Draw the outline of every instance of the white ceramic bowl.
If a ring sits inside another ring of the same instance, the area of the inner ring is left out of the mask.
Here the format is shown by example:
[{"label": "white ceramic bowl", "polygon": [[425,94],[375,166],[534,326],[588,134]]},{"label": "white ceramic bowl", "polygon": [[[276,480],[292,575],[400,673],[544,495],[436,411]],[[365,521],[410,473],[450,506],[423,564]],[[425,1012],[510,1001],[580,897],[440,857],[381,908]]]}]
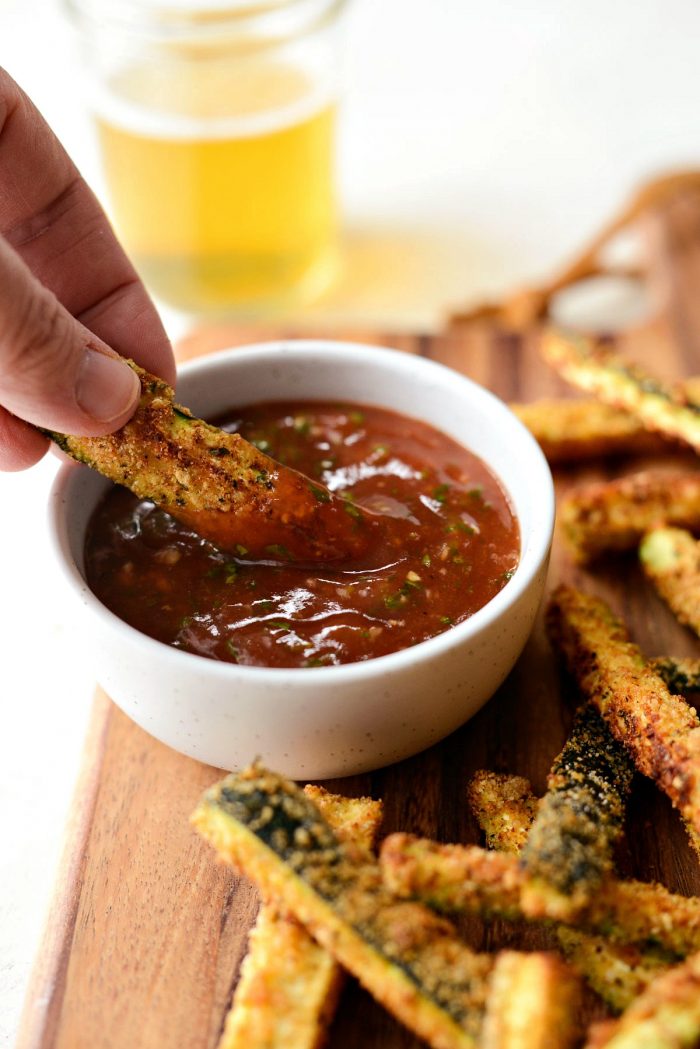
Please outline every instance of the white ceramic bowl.
[{"label": "white ceramic bowl", "polygon": [[90,616],[91,644],[80,647],[94,653],[97,679],[116,703],[146,731],[183,753],[221,768],[234,769],[259,756],[270,766],[297,779],[329,778],[365,771],[405,758],[437,742],[472,716],[501,684],[525,646],[542,596],[554,523],[554,494],[550,471],[536,441],[502,402],[475,383],[440,365],[393,350],[329,341],[289,341],[229,350],[186,365],[180,372],[177,397],[197,414],[210,417],[235,405],[286,398],[344,400],[387,407],[436,426],[480,456],[499,476],[509,495],[521,528],[520,563],[512,578],[492,600],[468,620],[419,645],[369,661],[335,667],[290,670],[229,665],[171,648],[144,635],[120,620],[97,600],[85,583],[83,551],[87,522],[109,483],[89,469],[70,464],[61,468],[51,494],[50,516],[55,547],[67,579]]}]

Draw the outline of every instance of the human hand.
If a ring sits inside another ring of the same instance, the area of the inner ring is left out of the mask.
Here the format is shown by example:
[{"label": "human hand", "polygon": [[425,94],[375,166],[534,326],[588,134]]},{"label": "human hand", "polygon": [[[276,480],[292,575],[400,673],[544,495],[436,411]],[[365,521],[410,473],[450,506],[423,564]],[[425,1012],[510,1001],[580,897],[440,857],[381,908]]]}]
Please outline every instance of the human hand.
[{"label": "human hand", "polygon": [[148,370],[172,383],[176,372],[169,342],[151,301],[94,196],[40,114],[7,73],[0,69],[0,470],[19,470],[38,462],[48,447],[48,440],[30,424],[75,435],[97,436],[117,429],[129,419],[138,402],[140,387],[137,377],[115,354],[131,357]]}]

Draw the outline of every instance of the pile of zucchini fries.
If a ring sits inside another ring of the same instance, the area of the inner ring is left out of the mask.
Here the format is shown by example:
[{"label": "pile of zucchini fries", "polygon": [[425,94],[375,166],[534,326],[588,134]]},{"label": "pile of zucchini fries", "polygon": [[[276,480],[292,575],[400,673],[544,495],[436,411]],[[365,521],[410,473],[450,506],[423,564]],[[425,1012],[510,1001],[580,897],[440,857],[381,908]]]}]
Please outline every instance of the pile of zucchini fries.
[{"label": "pile of zucchini fries", "polygon": [[[435,1049],[566,1049],[577,1044],[589,1049],[676,1049],[700,1045],[700,899],[679,896],[660,885],[620,879],[614,860],[636,771],[652,779],[678,809],[693,847],[700,855],[700,720],[683,695],[700,690],[700,660],[646,659],[613,613],[600,599],[563,585],[552,593],[546,615],[550,640],[576,685],[578,707],[569,738],[551,766],[545,797],[537,799],[525,778],[481,770],[465,786],[465,796],[488,846],[441,844],[399,832],[384,838],[378,860],[371,849],[381,820],[380,802],[347,799],[295,785],[257,765],[220,783],[204,797],[192,820],[221,856],[255,881],[263,899],[219,1049],[317,1049],[325,1037],[346,969],[397,1018]],[[550,333],[543,338],[543,355],[567,378],[600,399],[513,405],[554,464],[595,457],[677,450],[680,442],[700,450],[700,381],[671,390],[591,341]],[[684,624],[700,631],[700,546],[691,533],[700,530],[700,472],[643,473],[572,490],[561,510],[561,523],[576,560],[586,565],[603,554],[638,548],[643,571]],[[461,940],[445,915],[460,911],[493,920],[544,923],[552,929],[554,951],[478,953]],[[612,1018],[583,1032],[576,1020],[581,978],[605,1001]]]},{"label": "pile of zucchini fries", "polygon": [[[649,663],[604,602],[564,585],[551,596],[547,617],[550,639],[576,683],[580,703],[563,750],[553,761],[544,798],[537,799],[524,778],[480,770],[465,787],[465,795],[489,846],[446,845],[396,832],[383,840],[378,861],[371,848],[382,816],[379,802],[343,799],[310,787],[303,789],[258,765],[225,779],[204,796],[192,822],[222,856],[258,884],[263,901],[219,1049],[313,1049],[322,1042],[338,996],[341,970],[350,971],[384,1007],[435,1049],[564,1049],[585,1043],[586,1049],[675,1049],[700,1045],[700,899],[676,895],[660,885],[620,879],[615,872],[614,849],[621,836],[635,769],[654,780],[681,812],[694,847],[700,850],[700,723],[694,710],[666,682],[697,685],[698,667],[668,659]],[[552,928],[558,951],[478,953],[462,940],[444,915],[461,912],[508,921],[544,923]],[[576,1025],[581,976],[619,1017],[583,1031]]]},{"label": "pile of zucchini fries", "polygon": [[[597,344],[594,339],[547,330],[540,343],[545,360],[576,387],[597,397],[591,400],[550,400],[511,406],[538,440],[552,465],[604,456],[625,456],[683,450],[700,453],[700,377],[671,386],[620,358],[609,344]],[[560,506],[559,521],[565,538],[577,562],[585,566],[606,555],[637,549],[644,576],[683,624],[700,636],[700,546],[693,533],[700,533],[700,471],[695,468],[683,472],[645,471],[602,482],[575,487]]]}]

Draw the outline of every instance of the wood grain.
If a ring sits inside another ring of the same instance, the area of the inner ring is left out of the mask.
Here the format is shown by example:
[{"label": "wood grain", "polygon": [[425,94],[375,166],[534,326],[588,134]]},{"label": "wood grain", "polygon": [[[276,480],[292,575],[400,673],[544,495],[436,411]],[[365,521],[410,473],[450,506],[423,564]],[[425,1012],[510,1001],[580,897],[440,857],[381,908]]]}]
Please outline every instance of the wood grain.
[{"label": "wood grain", "polygon": [[[19,1049],[153,1049],[164,1046],[211,1049],[216,1045],[257,903],[253,888],[217,862],[189,828],[188,817],[203,789],[220,773],[170,751],[135,726],[99,693],[55,903],[27,1001]],[[336,783],[335,789],[385,798],[387,831],[400,828],[454,842],[480,840],[465,801],[465,782],[480,766],[528,775],[538,792],[571,722],[572,698],[548,647],[540,619],[521,660],[492,701],[466,726],[427,752],[376,773]],[[569,392],[538,358],[536,334],[521,339],[480,324],[458,334],[437,337],[335,332],[433,358],[465,373],[508,399],[524,401]],[[667,312],[654,325],[623,340],[623,350],[675,377],[700,371],[700,221],[690,246],[684,238],[680,255],[667,216],[660,216],[656,233],[659,286],[665,288]],[[552,557],[550,586],[564,579],[603,595],[625,617],[636,640],[650,654],[698,655],[698,644],[645,587],[633,558],[619,558],[590,572],[574,567],[557,539]],[[639,781],[631,808],[629,833],[619,861],[625,874],[658,879],[679,892],[700,894],[700,876],[681,827],[665,798],[649,784]],[[419,1043],[351,982],[345,992],[330,1036],[330,1049],[409,1049]],[[549,942],[543,931],[469,919],[459,923],[464,936],[477,950],[507,945],[540,946]],[[186,356],[259,338],[261,333],[218,328],[190,340],[181,349]],[[639,468],[639,460],[559,470],[556,479],[559,496],[574,482]],[[586,1020],[603,1013],[591,994],[583,1006]]]}]

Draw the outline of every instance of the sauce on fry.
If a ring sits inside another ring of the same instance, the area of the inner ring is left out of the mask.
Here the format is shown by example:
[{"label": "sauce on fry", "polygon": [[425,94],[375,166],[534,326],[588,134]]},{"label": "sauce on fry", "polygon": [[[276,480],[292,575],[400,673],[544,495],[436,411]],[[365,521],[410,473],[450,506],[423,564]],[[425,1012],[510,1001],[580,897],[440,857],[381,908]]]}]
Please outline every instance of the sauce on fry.
[{"label": "sauce on fry", "polygon": [[234,556],[222,552],[153,505],[120,488],[112,489],[94,513],[86,541],[87,582],[101,601],[118,616],[147,635],[185,651],[237,664],[276,667],[316,667],[363,661],[408,647],[441,633],[483,607],[507,582],[518,564],[519,530],[507,497],[496,477],[480,459],[431,426],[381,408],[311,402],[277,402],[250,406],[217,422],[226,430],[237,431],[271,457],[308,475],[344,498],[346,511],[352,518],[360,508],[383,517],[382,539],[362,559],[324,568],[277,563],[271,547],[269,561],[251,561],[242,546]]}]

